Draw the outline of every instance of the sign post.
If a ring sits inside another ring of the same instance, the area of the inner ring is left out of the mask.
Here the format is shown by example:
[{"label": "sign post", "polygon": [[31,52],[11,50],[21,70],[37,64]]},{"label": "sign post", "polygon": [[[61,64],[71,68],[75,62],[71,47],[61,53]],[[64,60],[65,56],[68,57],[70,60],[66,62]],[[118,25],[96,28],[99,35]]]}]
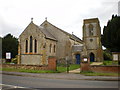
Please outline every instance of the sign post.
[{"label": "sign post", "polygon": [[67,69],[67,73],[69,73],[69,59],[67,55],[66,59],[66,63]]},{"label": "sign post", "polygon": [[9,62],[11,62],[11,52],[6,52],[6,60]]},{"label": "sign post", "polygon": [[113,65],[115,61],[118,61],[118,64],[120,64],[120,52],[112,52],[113,61]]}]

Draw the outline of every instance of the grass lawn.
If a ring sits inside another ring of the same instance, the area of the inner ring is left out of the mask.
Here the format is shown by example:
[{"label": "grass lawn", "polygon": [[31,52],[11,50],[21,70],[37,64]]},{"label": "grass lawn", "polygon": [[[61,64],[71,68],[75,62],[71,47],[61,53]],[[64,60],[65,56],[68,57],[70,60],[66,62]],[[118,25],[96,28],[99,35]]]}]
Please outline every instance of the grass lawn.
[{"label": "grass lawn", "polygon": [[[68,69],[66,67],[62,66],[57,66],[57,71],[49,70],[34,70],[26,69],[22,69],[8,68],[0,68],[1,71],[5,71],[14,72],[21,72],[34,73],[59,73],[64,72]],[[81,67],[79,66],[81,65],[77,65],[74,64],[70,65],[69,70],[73,70]]]},{"label": "grass lawn", "polygon": [[[118,73],[103,73],[91,72],[85,71],[87,72],[80,72],[80,74],[82,74],[86,76],[118,76]],[[120,76],[120,73],[119,74]]]},{"label": "grass lawn", "polygon": [[[57,69],[58,72],[63,72],[67,71],[67,67],[66,67],[62,65],[60,66],[58,66]],[[69,70],[72,70],[80,68],[80,65],[75,64],[71,64],[69,68]]]},{"label": "grass lawn", "polygon": [[118,61],[103,61],[103,64],[100,65],[118,65]]}]

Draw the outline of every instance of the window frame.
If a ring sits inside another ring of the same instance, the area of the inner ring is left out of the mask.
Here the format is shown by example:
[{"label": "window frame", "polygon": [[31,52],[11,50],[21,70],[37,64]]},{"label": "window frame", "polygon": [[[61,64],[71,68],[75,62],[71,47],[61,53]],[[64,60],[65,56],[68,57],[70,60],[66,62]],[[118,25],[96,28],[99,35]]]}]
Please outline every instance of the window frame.
[{"label": "window frame", "polygon": [[25,40],[25,53],[28,53],[28,40]]},{"label": "window frame", "polygon": [[37,53],[37,40],[35,38],[34,43],[34,52]]},{"label": "window frame", "polygon": [[49,49],[50,54],[52,51],[52,44],[50,44]]},{"label": "window frame", "polygon": [[34,37],[30,36],[30,53],[34,52],[33,51],[33,38]]}]

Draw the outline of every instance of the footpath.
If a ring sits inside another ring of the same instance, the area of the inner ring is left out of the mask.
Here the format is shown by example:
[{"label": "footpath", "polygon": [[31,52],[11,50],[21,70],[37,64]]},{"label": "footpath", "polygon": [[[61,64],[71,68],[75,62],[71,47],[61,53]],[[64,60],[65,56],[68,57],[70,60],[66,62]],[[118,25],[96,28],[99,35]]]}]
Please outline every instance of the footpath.
[{"label": "footpath", "polygon": [[92,80],[107,81],[120,81],[120,77],[106,76],[85,76],[80,74],[68,73],[31,73],[17,72],[12,72],[0,71],[1,74],[4,75],[11,75],[20,76],[24,76],[29,77],[27,76],[32,77],[44,78],[53,79],[60,79],[75,80]]}]

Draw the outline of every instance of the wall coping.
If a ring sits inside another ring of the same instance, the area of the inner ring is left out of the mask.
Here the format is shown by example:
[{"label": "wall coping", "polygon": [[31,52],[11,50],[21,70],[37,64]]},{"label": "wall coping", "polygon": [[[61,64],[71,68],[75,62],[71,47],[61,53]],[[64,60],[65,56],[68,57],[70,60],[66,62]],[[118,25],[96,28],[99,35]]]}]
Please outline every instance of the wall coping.
[{"label": "wall coping", "polygon": [[89,65],[92,67],[119,67],[120,65]]},{"label": "wall coping", "polygon": [[57,57],[55,56],[49,56],[48,59],[55,58]]},{"label": "wall coping", "polygon": [[31,65],[19,64],[2,64],[0,65],[5,65],[18,66],[37,66],[42,67],[47,66],[49,65]]}]

